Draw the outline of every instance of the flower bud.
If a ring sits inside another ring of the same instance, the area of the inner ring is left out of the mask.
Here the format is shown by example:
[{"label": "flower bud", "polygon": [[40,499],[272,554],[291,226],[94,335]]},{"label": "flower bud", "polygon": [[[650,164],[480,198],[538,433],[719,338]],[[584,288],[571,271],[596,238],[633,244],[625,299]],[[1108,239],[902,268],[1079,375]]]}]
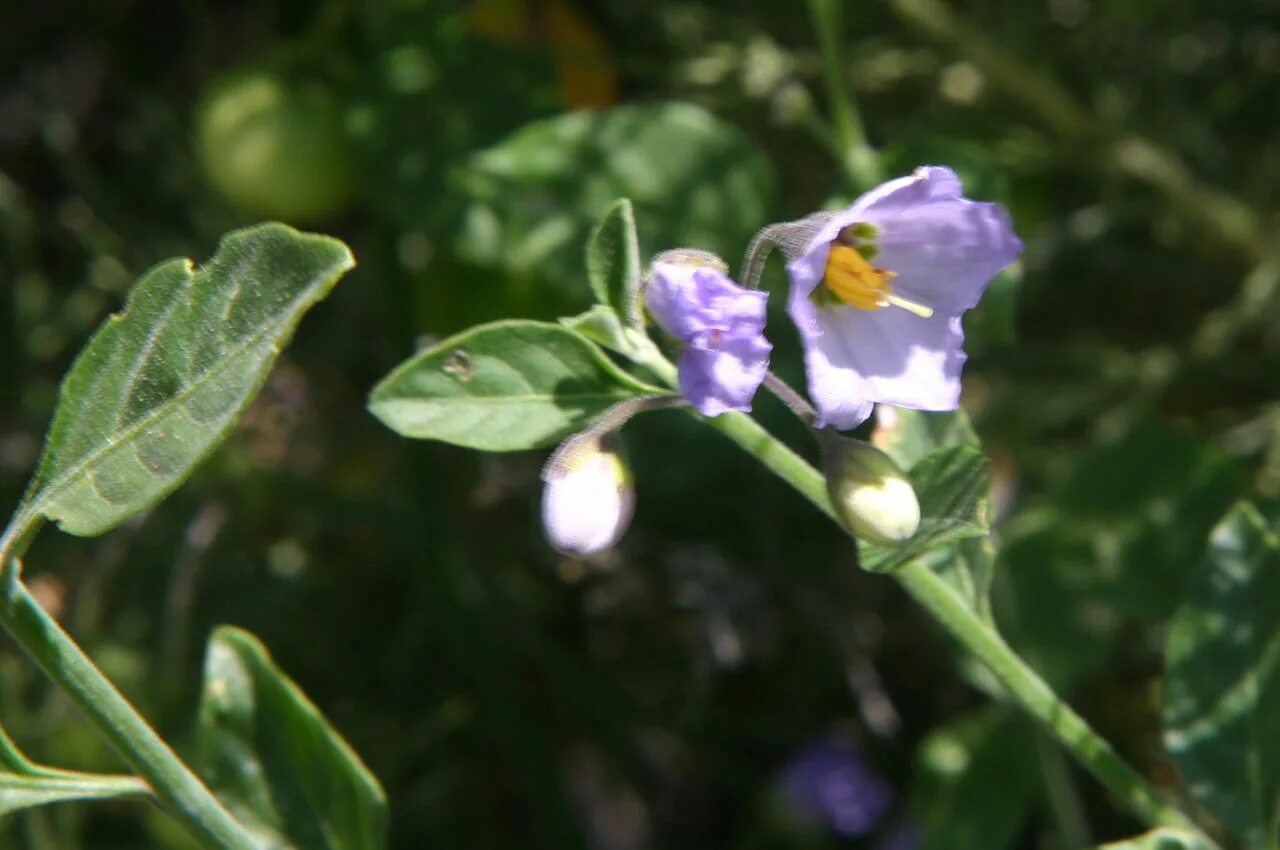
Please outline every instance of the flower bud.
[{"label": "flower bud", "polygon": [[635,499],[631,472],[616,446],[616,441],[589,434],[580,434],[565,441],[548,462],[542,474],[545,485],[542,502],[542,517],[545,533],[552,546],[565,554],[588,555],[613,547],[628,527],[634,508]]},{"label": "flower bud", "polygon": [[877,545],[892,545],[904,542],[916,532],[920,521],[920,509],[918,499],[907,476],[887,454],[867,443],[836,436],[831,432],[821,432],[823,436],[824,468],[829,496],[839,517],[855,536]]}]

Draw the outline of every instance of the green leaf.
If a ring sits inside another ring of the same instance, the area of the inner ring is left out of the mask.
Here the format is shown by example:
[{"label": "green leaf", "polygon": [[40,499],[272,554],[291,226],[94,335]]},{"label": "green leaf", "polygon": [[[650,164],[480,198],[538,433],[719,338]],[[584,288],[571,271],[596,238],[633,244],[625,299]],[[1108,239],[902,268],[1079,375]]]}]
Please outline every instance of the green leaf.
[{"label": "green leaf", "polygon": [[985,708],[935,730],[920,745],[917,755],[916,773],[910,795],[910,809],[923,834],[920,843],[921,850],[1000,850],[1013,844],[1026,817],[1038,784],[1034,730],[1028,720],[1007,715],[999,709]]},{"label": "green leaf", "polygon": [[202,775],[235,817],[250,830],[264,847],[299,850],[375,850],[386,845],[387,814],[385,796],[378,782],[302,691],[276,666],[261,643],[246,631],[222,626],[215,631],[208,647],[196,745]]},{"label": "green leaf", "polygon": [[24,809],[62,802],[119,799],[150,796],[150,790],[145,782],[134,777],[98,775],[51,768],[34,763],[23,754],[5,730],[0,726],[0,762],[4,769],[0,770],[0,818]]},{"label": "green leaf", "polygon": [[1165,741],[1193,795],[1251,847],[1280,847],[1280,558],[1280,541],[1275,528],[1252,504],[1241,503],[1212,532],[1207,558],[1191,576],[1184,601],[1173,620],[1169,634],[1164,709]]},{"label": "green leaf", "polygon": [[176,488],[226,435],[255,394],[305,311],[325,296],[354,261],[344,244],[326,237],[299,233],[283,225],[267,224],[226,235],[213,259],[198,269],[182,258],[156,265],[137,282],[122,313],[108,318],[85,346],[64,379],[39,468],[10,527],[0,541],[0,550],[26,534],[43,514],[72,535],[99,535],[132,515],[151,507]]},{"label": "green leaf", "polygon": [[859,541],[860,562],[865,569],[877,572],[890,571],[922,556],[933,549],[966,539],[984,536],[988,532],[987,499],[989,464],[981,452],[969,446],[957,446],[931,452],[914,466],[909,473],[920,503],[921,519],[919,528],[912,538],[899,546],[883,547]]},{"label": "green leaf", "polygon": [[630,348],[626,335],[626,330],[617,312],[612,308],[598,303],[587,311],[575,316],[561,318],[559,323],[596,343],[617,352],[625,354]]},{"label": "green leaf", "polygon": [[491,451],[509,451],[542,447],[580,430],[613,405],[629,398],[666,392],[641,383],[618,368],[589,340],[563,326],[529,321],[504,321],[474,328],[415,355],[386,376],[371,392],[368,407],[389,428],[410,438],[441,440],[462,446]]},{"label": "green leaf", "polygon": [[55,803],[134,798],[147,796],[151,793],[144,782],[128,777],[109,777],[58,771],[56,775],[27,776],[9,773],[0,773],[0,819],[22,810]]},{"label": "green leaf", "polygon": [[633,209],[630,200],[623,198],[613,204],[601,224],[593,233],[587,247],[586,263],[589,282],[599,304],[612,308],[630,324],[636,326],[642,324],[641,307],[638,300],[641,277],[639,247]]},{"label": "green leaf", "polygon": [[872,438],[872,443],[887,453],[903,468],[910,469],[932,452],[939,449],[957,446],[980,448],[980,442],[964,409],[947,412],[928,412],[879,404],[876,414],[876,425]]},{"label": "green leaf", "polygon": [[1128,839],[1097,846],[1096,850],[1214,850],[1214,846],[1201,836],[1193,832],[1170,828],[1159,828]]},{"label": "green leaf", "polygon": [[645,241],[641,256],[669,248],[692,245],[728,257],[736,257],[769,217],[773,193],[773,168],[758,146],[740,130],[693,104],[673,103],[653,105],[626,105],[598,111],[579,111],[528,124],[495,146],[475,155],[457,174],[454,188],[465,194],[468,207],[455,249],[469,261],[516,274],[530,274],[563,291],[581,295],[582,246],[617,198],[631,198],[639,231]]}]

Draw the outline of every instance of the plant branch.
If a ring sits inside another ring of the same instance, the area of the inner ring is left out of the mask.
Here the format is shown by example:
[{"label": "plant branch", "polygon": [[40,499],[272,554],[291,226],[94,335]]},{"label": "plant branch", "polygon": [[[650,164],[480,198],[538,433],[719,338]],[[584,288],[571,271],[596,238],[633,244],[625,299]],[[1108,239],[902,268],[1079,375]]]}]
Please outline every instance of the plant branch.
[{"label": "plant branch", "polygon": [[[204,847],[220,850],[256,850],[257,846],[247,832],[240,826],[197,776],[188,768],[59,625],[40,607],[19,578],[4,582],[0,600],[0,622],[49,678],[63,690],[151,788],[161,803]],[[0,567],[9,576],[17,576],[19,565],[15,558]]]},{"label": "plant branch", "polygon": [[[889,574],[967,650],[983,662],[1000,682],[1009,696],[1040,723],[1068,752],[1131,812],[1152,826],[1173,826],[1200,832],[1191,820],[1154,790],[1144,778],[1131,767],[1012,650],[991,625],[985,622],[945,580],[917,560]],[[821,473],[777,440],[751,418],[741,414],[728,413],[706,421],[778,475],[827,516],[836,519]]]}]

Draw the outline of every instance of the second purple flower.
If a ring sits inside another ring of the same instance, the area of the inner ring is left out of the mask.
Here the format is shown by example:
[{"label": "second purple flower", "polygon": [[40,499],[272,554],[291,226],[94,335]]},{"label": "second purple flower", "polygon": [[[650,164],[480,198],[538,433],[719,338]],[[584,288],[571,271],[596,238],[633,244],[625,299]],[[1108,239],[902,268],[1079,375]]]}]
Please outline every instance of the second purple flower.
[{"label": "second purple flower", "polygon": [[646,309],[661,328],[685,346],[678,365],[680,390],[687,401],[704,416],[715,416],[728,410],[749,412],[754,395],[767,374],[771,345],[764,336],[767,293],[740,288],[727,276],[722,260],[700,251],[678,250],[661,253],[652,262],[645,292]]}]

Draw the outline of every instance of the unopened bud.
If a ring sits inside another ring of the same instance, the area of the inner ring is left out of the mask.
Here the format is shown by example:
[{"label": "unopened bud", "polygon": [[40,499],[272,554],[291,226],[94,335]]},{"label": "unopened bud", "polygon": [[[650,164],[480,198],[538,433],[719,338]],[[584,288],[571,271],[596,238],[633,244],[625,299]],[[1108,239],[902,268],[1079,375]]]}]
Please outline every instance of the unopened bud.
[{"label": "unopened bud", "polygon": [[612,547],[624,533],[633,514],[635,499],[631,473],[614,440],[581,433],[565,441],[548,462],[542,474],[545,485],[542,502],[542,516],[545,533],[552,546],[566,554],[587,555]]},{"label": "unopened bud", "polygon": [[887,454],[867,443],[836,436],[830,432],[823,432],[824,468],[829,496],[838,515],[855,536],[877,545],[901,544],[915,534],[920,522],[920,508],[916,494],[907,476]]}]

